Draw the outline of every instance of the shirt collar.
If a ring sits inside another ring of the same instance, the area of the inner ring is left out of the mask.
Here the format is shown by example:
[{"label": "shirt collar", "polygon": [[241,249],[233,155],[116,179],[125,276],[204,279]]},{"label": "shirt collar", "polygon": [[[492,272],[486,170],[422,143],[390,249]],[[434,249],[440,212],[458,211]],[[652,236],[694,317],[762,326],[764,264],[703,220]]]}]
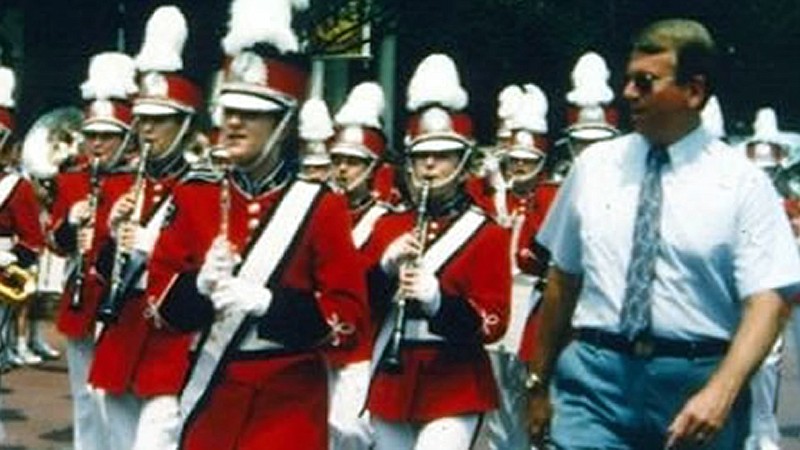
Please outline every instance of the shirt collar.
[{"label": "shirt collar", "polygon": [[[676,142],[668,146],[667,150],[669,154],[669,165],[672,169],[676,169],[684,165],[697,158],[708,146],[715,138],[704,126],[699,125]],[[639,135],[642,145],[648,148],[650,144],[643,136]],[[646,152],[642,152],[642,157],[646,158]]]}]

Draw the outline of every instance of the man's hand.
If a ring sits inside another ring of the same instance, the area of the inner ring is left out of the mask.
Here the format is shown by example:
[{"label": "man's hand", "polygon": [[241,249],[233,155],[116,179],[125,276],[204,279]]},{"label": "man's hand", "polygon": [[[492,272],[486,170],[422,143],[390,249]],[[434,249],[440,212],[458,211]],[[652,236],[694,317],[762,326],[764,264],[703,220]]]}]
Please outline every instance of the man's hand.
[{"label": "man's hand", "polygon": [[552,408],[547,387],[542,385],[528,391],[528,428],[532,442],[536,448],[547,448],[546,444],[549,434],[549,427],[552,414]]},{"label": "man's hand", "polygon": [[729,392],[731,391],[712,381],[696,394],[690,398],[669,426],[666,449],[699,446],[707,445],[723,427],[736,397]]}]

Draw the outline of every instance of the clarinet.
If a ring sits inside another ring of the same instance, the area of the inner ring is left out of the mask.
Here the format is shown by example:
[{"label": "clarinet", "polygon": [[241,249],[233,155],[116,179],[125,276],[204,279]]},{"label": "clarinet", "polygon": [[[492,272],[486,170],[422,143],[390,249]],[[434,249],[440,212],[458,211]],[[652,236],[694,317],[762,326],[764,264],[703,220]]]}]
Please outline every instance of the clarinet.
[{"label": "clarinet", "polygon": [[[402,369],[401,348],[404,337],[407,318],[407,304],[409,299],[398,292],[395,296],[394,301],[397,310],[389,342],[383,355],[380,365],[384,370],[390,373],[400,373]],[[430,189],[430,181],[425,180],[422,186],[416,212],[416,220],[414,230],[414,234],[421,245],[420,251],[415,257],[404,262],[401,270],[420,266],[423,253],[424,253],[424,244],[427,233],[428,222],[427,217],[428,198]]]},{"label": "clarinet", "polygon": [[[90,174],[90,193],[88,202],[89,216],[87,220],[80,225],[83,227],[94,227],[95,225],[100,193],[100,187],[99,170],[100,158],[95,156],[91,159]],[[74,268],[74,278],[72,294],[69,306],[71,310],[80,310],[82,303],[82,290],[85,279],[86,256],[79,249],[74,259],[75,263]]]},{"label": "clarinet", "polygon": [[[135,265],[143,268],[142,261],[136,261],[137,265],[132,259],[134,253],[132,249],[123,248],[122,242],[118,242],[116,248],[111,276],[110,289],[103,299],[98,309],[97,315],[99,320],[104,323],[113,323],[117,322],[127,296],[127,288],[132,278],[131,267]],[[135,197],[134,208],[128,221],[139,226],[143,210],[146,170],[146,162],[152,146],[151,142],[146,142],[142,147],[137,167],[136,176],[133,187]]]}]

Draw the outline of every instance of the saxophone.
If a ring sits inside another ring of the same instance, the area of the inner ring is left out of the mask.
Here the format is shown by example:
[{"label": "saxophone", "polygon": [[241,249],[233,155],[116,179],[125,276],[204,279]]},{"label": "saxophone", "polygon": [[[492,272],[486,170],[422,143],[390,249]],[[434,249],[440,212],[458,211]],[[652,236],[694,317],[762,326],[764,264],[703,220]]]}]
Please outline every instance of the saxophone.
[{"label": "saxophone", "polygon": [[[96,156],[91,159],[90,174],[90,193],[88,202],[89,216],[79,227],[94,227],[95,225],[99,199],[100,189],[99,170],[100,158]],[[72,310],[77,310],[81,308],[82,300],[82,290],[85,279],[86,257],[79,249],[75,256],[73,288],[69,306]]]},{"label": "saxophone", "polygon": [[[98,319],[104,323],[115,323],[118,319],[125,302],[131,283],[137,279],[144,267],[143,261],[134,261],[136,254],[133,249],[126,248],[118,241],[114,258],[109,291],[103,298],[97,313]],[[152,145],[149,141],[142,146],[139,158],[133,190],[135,196],[134,207],[128,221],[136,226],[140,225],[144,204],[144,196],[146,176],[146,164]],[[142,270],[132,270],[136,267]]]},{"label": "saxophone", "polygon": [[[390,373],[400,373],[402,369],[401,348],[404,337],[407,318],[407,304],[410,299],[398,292],[393,300],[397,310],[389,342],[382,356],[380,367]],[[431,181],[425,180],[421,188],[419,202],[417,206],[414,234],[421,246],[420,252],[413,258],[406,260],[402,270],[421,266],[428,226],[427,209]]]}]

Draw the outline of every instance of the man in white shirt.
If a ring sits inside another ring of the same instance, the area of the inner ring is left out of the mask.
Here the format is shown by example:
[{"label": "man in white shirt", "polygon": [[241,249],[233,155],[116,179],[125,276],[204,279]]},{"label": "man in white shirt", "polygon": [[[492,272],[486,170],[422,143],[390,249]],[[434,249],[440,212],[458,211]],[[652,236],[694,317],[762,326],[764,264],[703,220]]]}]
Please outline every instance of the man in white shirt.
[{"label": "man in white shirt", "polygon": [[528,380],[530,431],[540,442],[547,430],[558,448],[668,448],[699,445],[705,448],[742,448],[748,430],[749,400],[746,384],[778,336],[791,309],[786,300],[800,281],[800,262],[781,203],[768,178],[744,158],[713,137],[701,124],[700,112],[713,89],[715,45],[708,31],[698,22],[675,19],[656,22],[644,30],[633,44],[623,95],[629,104],[635,132],[588,148],[576,161],[538,237],[551,252],[553,262],[544,299],[542,324]]}]

